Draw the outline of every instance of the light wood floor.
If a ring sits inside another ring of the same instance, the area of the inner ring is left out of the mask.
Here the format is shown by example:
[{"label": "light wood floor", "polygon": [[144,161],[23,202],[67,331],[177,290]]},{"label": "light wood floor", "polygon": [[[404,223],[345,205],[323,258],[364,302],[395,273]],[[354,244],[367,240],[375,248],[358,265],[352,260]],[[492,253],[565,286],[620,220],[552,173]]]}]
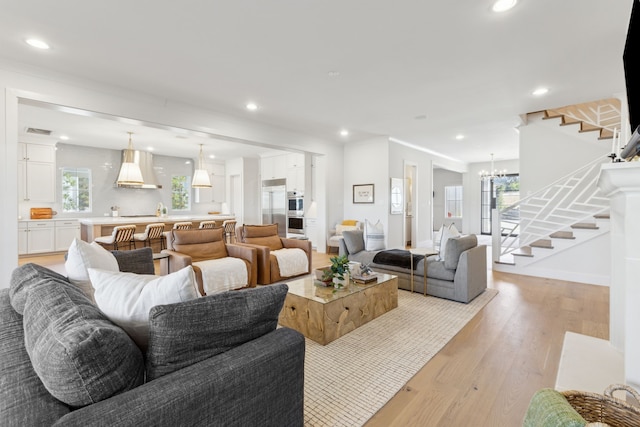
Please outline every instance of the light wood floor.
[{"label": "light wood floor", "polygon": [[[455,427],[476,426],[507,427],[520,426],[531,396],[540,388],[554,386],[565,330],[608,339],[609,305],[609,289],[604,287],[502,273],[489,271],[489,286],[499,290],[499,294],[406,384],[404,388],[367,422],[366,427],[391,426],[442,426]],[[22,258],[20,264],[29,261],[60,268],[61,256],[50,257]],[[329,264],[329,255],[314,253],[313,268]]]}]

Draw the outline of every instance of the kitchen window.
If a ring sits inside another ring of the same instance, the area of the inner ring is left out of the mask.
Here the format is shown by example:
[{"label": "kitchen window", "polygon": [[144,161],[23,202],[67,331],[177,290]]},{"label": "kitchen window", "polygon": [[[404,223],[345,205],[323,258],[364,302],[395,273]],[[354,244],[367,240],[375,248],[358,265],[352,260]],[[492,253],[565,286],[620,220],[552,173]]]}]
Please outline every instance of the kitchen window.
[{"label": "kitchen window", "polygon": [[463,186],[445,186],[445,218],[462,218],[462,194]]},{"label": "kitchen window", "polygon": [[86,213],[91,212],[91,170],[87,168],[62,168],[62,198],[63,212],[81,212]]},{"label": "kitchen window", "polygon": [[173,175],[172,178],[172,195],[171,193],[172,207],[171,205],[172,210],[187,211],[191,209],[190,206],[191,201],[189,196],[190,194],[190,177],[182,175]]}]

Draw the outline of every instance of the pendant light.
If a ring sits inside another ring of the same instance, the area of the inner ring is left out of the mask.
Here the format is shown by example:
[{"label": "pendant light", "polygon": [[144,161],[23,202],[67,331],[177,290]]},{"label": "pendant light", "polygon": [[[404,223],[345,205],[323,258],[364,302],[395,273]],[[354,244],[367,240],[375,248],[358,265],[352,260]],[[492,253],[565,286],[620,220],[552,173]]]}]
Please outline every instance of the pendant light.
[{"label": "pendant light", "polygon": [[142,174],[139,166],[135,161],[135,153],[133,149],[131,136],[133,132],[128,132],[129,136],[128,148],[123,153],[123,160],[117,181],[117,184],[122,185],[140,185],[144,184]]},{"label": "pendant light", "polygon": [[192,188],[208,188],[212,187],[210,181],[209,174],[203,167],[203,161],[202,144],[200,144],[200,151],[199,155],[198,168],[194,172],[192,183]]}]

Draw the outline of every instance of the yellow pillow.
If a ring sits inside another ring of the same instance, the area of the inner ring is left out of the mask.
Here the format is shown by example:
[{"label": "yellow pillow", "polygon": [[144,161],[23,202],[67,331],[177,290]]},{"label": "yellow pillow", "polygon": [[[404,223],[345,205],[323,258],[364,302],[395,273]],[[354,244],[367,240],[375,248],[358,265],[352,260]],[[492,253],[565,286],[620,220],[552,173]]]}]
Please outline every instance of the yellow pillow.
[{"label": "yellow pillow", "polygon": [[357,220],[343,220],[342,223],[342,225],[355,226],[357,225]]}]

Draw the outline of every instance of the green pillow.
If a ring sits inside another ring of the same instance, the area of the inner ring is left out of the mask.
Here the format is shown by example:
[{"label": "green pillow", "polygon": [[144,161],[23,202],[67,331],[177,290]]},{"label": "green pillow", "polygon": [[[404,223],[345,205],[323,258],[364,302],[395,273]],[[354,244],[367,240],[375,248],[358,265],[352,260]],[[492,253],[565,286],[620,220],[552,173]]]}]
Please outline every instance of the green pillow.
[{"label": "green pillow", "polygon": [[553,389],[545,388],[536,392],[532,398],[523,422],[523,427],[582,427],[587,424],[586,420],[579,415],[561,393]]}]

